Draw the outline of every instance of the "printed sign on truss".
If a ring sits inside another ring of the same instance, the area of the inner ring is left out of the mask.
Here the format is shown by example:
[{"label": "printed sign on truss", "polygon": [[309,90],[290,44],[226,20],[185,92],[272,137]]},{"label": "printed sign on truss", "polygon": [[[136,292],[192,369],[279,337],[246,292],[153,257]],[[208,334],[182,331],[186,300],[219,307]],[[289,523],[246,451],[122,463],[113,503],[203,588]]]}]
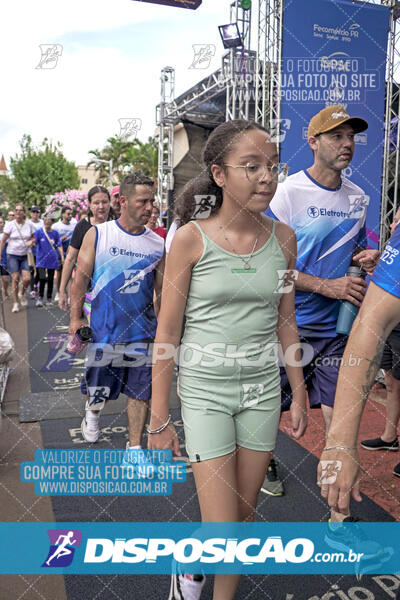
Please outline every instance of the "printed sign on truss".
[{"label": "printed sign on truss", "polygon": [[202,4],[202,0],[135,0],[137,1],[149,3],[153,3],[168,6],[177,7],[195,10]]}]

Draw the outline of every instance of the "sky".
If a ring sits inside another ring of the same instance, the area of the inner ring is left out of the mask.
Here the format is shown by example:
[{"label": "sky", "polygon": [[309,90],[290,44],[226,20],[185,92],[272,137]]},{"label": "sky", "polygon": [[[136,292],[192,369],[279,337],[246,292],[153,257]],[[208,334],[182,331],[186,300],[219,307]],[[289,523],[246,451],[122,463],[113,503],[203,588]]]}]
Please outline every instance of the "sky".
[{"label": "sky", "polygon": [[[8,168],[10,157],[19,153],[19,142],[24,133],[31,134],[35,145],[46,137],[55,142],[62,142],[64,155],[78,165],[85,165],[90,158],[88,151],[105,146],[107,138],[121,133],[119,119],[141,119],[138,138],[144,141],[155,132],[155,108],[160,98],[160,70],[167,65],[176,68],[176,97],[207,75],[219,68],[224,50],[216,26],[229,22],[230,0],[203,0],[203,4],[196,11],[143,3],[133,0],[69,0],[65,2],[50,0],[18,0],[3,5],[0,32],[2,83],[0,122],[0,155],[4,154]],[[207,69],[190,68],[194,57],[193,44],[213,44],[217,50]],[[44,48],[39,47],[48,44],[58,44],[55,59],[46,63],[42,60]]]}]

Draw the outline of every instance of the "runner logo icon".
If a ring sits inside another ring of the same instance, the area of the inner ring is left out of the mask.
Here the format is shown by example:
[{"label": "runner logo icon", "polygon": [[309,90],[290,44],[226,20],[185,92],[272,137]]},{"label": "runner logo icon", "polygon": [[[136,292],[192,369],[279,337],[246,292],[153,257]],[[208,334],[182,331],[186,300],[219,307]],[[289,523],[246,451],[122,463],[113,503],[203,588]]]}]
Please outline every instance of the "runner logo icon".
[{"label": "runner logo icon", "polygon": [[248,407],[253,406],[258,404],[259,400],[264,388],[263,384],[242,384],[242,389],[243,395],[240,404],[241,407]]},{"label": "runner logo icon", "polygon": [[41,566],[44,567],[67,567],[72,563],[74,556],[75,548],[80,546],[82,538],[82,534],[80,530],[55,529],[53,530],[47,530],[50,542],[50,546],[48,554],[45,561]]},{"label": "runner logo icon", "polygon": [[123,293],[128,293],[133,294],[138,292],[140,287],[140,282],[144,280],[145,274],[144,270],[124,270],[125,284],[116,291]]}]

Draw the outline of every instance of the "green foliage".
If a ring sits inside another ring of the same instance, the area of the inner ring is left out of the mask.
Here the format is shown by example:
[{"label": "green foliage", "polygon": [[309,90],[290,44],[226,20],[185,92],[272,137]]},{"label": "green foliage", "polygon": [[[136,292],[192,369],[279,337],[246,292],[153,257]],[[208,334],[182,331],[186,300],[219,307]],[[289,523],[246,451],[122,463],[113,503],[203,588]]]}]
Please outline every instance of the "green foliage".
[{"label": "green foliage", "polygon": [[158,146],[157,142],[154,138],[149,137],[147,142],[144,143],[137,139],[135,141],[135,145],[132,146],[129,156],[129,160],[132,170],[141,172],[155,180],[157,179],[158,167]]},{"label": "green foliage", "polygon": [[17,203],[17,189],[15,180],[6,175],[0,175],[0,207],[3,211],[7,210],[12,207]]},{"label": "green foliage", "polygon": [[95,166],[101,184],[109,186],[109,165],[107,164],[96,162],[97,159],[108,161],[113,160],[113,185],[121,182],[125,175],[132,171],[139,171],[155,179],[157,178],[158,158],[158,148],[156,139],[149,137],[147,142],[142,142],[137,138],[131,142],[124,138],[116,136],[107,139],[107,143],[101,150],[96,149],[89,152],[93,157],[88,166]]},{"label": "green foliage", "polygon": [[21,153],[10,159],[10,164],[13,177],[13,194],[9,199],[11,206],[18,202],[23,202],[26,206],[37,205],[43,209],[46,205],[46,196],[62,191],[68,188],[78,188],[80,183],[78,170],[74,163],[67,160],[62,153],[60,143],[53,144],[46,137],[38,147],[34,146],[30,135],[24,135],[20,143]]}]

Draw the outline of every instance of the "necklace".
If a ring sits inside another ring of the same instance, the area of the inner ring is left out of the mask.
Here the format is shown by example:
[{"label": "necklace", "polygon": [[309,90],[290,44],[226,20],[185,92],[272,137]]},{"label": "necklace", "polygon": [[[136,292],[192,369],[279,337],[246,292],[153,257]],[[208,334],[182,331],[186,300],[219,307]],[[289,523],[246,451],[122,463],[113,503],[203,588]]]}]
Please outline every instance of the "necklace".
[{"label": "necklace", "polygon": [[255,268],[251,268],[250,263],[253,257],[254,252],[258,242],[260,232],[260,228],[258,232],[252,249],[249,258],[246,259],[236,251],[233,245],[226,235],[225,231],[218,218],[217,220],[218,224],[221,231],[225,240],[229,245],[233,251],[244,264],[244,268],[236,269],[230,269],[234,273],[254,273],[258,270]]}]

